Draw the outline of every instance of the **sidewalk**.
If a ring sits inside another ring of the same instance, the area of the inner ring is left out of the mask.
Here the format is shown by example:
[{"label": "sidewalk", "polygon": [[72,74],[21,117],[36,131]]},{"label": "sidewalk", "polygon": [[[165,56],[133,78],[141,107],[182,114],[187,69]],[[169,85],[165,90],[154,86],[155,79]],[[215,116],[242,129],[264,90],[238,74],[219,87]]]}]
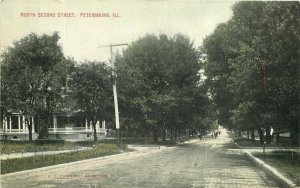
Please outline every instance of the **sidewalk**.
[{"label": "sidewalk", "polygon": [[[254,156],[253,154],[259,153],[263,153],[263,147],[241,147],[239,144],[235,143],[235,145],[240,149],[228,149],[232,151],[237,151],[246,155],[248,159],[258,166],[264,171],[270,175],[284,187],[288,187],[290,188],[297,187],[296,182],[292,181],[289,174],[285,172],[280,169],[278,169],[273,166],[269,165],[269,163],[262,160]],[[267,147],[266,145],[265,149],[265,153],[270,153],[274,151],[291,151],[295,152],[300,153],[300,148],[296,147]]]},{"label": "sidewalk", "polygon": [[[53,155],[62,153],[66,153],[82,151],[91,150],[94,148],[90,147],[82,147],[79,149],[69,150],[51,151],[32,152],[20,153],[5,154],[1,154],[0,159],[0,160],[4,160],[17,158],[21,158],[34,156],[41,155]],[[145,152],[153,150],[161,149],[165,149],[167,147],[165,146],[144,146],[132,145],[128,145],[128,149],[132,149],[138,152]]]},{"label": "sidewalk", "polygon": [[[291,151],[295,152],[300,153],[300,148],[271,148],[265,147],[265,152],[280,151]],[[243,152],[246,152],[247,151],[251,153],[256,152],[263,152],[263,148],[262,147],[260,148],[241,148],[242,153]]]},{"label": "sidewalk", "polygon": [[[147,155],[152,154],[171,149],[174,149],[174,147],[167,147],[163,146],[159,147],[141,147],[132,145],[129,147],[135,151],[129,152],[123,152],[111,155],[100,157],[88,159],[66,163],[49,166],[21,171],[14,172],[12,173],[4,174],[0,176],[2,181],[5,180],[11,180],[20,178],[22,179],[38,175],[42,173],[44,174],[52,170],[56,170],[72,168],[77,165],[74,169],[78,169],[77,167],[81,165],[81,170],[88,168],[97,164],[115,163],[126,159],[127,160],[132,158],[136,158]],[[0,188],[1,186],[1,180],[0,182]],[[70,151],[75,151],[73,150],[67,150]]]},{"label": "sidewalk", "polygon": [[5,154],[1,154],[0,159],[0,160],[4,160],[18,158],[29,157],[39,155],[53,155],[63,153],[68,153],[73,152],[84,151],[94,149],[91,147],[83,147],[79,149],[69,150],[53,151],[49,151],[33,152],[19,153]]}]

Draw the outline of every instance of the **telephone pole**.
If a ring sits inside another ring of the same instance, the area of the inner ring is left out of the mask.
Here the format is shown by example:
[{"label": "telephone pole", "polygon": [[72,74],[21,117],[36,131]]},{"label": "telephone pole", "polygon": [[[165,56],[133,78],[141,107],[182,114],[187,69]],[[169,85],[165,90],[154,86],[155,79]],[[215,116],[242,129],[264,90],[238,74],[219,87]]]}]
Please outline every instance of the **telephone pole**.
[{"label": "telephone pole", "polygon": [[113,47],[121,46],[125,46],[129,44],[125,43],[122,43],[120,44],[112,44],[104,46],[100,46],[97,48],[101,48],[108,47],[110,48],[110,54],[111,58],[110,61],[112,69],[113,83],[113,92],[114,100],[115,118],[116,129],[117,139],[117,145],[119,149],[121,145],[120,131],[119,116],[118,104],[117,91],[116,83],[115,74],[114,70],[115,68],[113,57]]}]

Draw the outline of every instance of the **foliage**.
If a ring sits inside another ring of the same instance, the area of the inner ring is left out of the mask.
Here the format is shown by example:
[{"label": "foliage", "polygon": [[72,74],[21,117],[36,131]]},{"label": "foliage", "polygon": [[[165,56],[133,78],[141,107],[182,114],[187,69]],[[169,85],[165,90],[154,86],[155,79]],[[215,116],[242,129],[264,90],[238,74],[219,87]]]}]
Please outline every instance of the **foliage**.
[{"label": "foliage", "polygon": [[[267,142],[270,142],[270,128],[271,126],[277,129],[289,129],[291,133],[291,143],[295,145],[299,145],[299,138],[300,126],[299,119],[300,115],[299,106],[300,92],[299,88],[300,72],[300,66],[299,64],[300,54],[299,50],[300,46],[300,22],[299,18],[300,14],[299,3],[295,2],[238,2],[233,8],[233,17],[226,23],[219,25],[214,32],[214,33],[206,38],[201,49],[203,59],[202,63],[207,79],[206,83],[212,96],[218,112],[218,121],[229,129],[244,130],[252,130],[257,129],[263,142],[262,129],[267,131]],[[264,75],[262,66],[266,66],[266,85],[263,84]]]},{"label": "foliage", "polygon": [[166,35],[162,34],[158,36],[152,35],[147,35],[134,42],[123,52],[123,56],[118,56],[116,59],[118,86],[120,102],[120,111],[126,119],[122,121],[128,127],[133,127],[145,129],[145,137],[150,129],[152,131],[154,140],[157,140],[158,132],[161,131],[164,140],[165,129],[172,129],[177,130],[190,128],[193,121],[196,116],[200,117],[203,113],[207,101],[206,91],[198,83],[200,77],[198,73],[200,68],[198,62],[199,56],[198,52],[193,46],[193,44],[188,37],[179,34],[169,39]]},{"label": "foliage", "polygon": [[32,140],[31,135],[32,125],[30,120],[31,116],[35,116],[39,117],[37,124],[41,128],[43,124],[47,124],[52,113],[60,108],[62,100],[62,87],[64,83],[64,70],[63,68],[65,60],[61,47],[58,43],[59,37],[58,33],[55,32],[52,36],[46,35],[38,36],[33,33],[23,38],[19,41],[15,42],[13,47],[9,47],[2,55],[1,70],[2,79],[1,96],[1,108],[2,116],[10,112],[22,112],[26,117],[26,123],[29,129],[29,139]]},{"label": "foliage", "polygon": [[73,91],[72,95],[77,102],[76,109],[84,113],[89,122],[91,121],[94,131],[94,140],[97,141],[96,126],[97,120],[106,120],[111,119],[113,101],[112,103],[112,84],[110,76],[110,72],[107,66],[103,63],[90,62],[86,62],[76,67],[73,73],[71,83]]}]

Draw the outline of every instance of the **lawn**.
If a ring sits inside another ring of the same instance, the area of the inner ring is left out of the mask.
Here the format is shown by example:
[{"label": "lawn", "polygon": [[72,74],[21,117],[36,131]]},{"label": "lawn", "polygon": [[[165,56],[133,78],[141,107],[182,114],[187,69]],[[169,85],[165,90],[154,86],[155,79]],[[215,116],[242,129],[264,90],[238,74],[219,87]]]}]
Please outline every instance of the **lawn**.
[{"label": "lawn", "polygon": [[48,140],[43,141],[41,140],[37,140],[32,142],[26,141],[1,141],[1,154],[21,153],[29,152],[48,151],[76,149],[76,147],[79,147],[80,145],[70,142],[66,142],[62,140],[52,140],[54,141]]},{"label": "lawn", "polygon": [[[49,151],[67,150],[80,148],[81,147],[93,147],[93,150],[80,151],[50,155],[38,155],[31,157],[13,159],[1,160],[1,174],[11,173],[14,172],[37,168],[59,164],[93,158],[114,154],[121,152],[116,146],[116,139],[101,139],[96,142],[92,141],[87,141],[69,142],[62,140],[36,140],[32,142],[26,141],[1,141],[1,154],[22,153],[30,152]],[[122,138],[122,144],[123,148],[127,148],[126,145],[131,144],[145,145],[144,138]],[[149,138],[147,141],[147,145],[162,145],[169,146],[177,143],[174,141],[168,141],[153,143],[153,140]]]},{"label": "lawn", "polygon": [[[32,142],[26,141],[1,141],[1,154],[22,153],[30,152],[49,151],[53,151],[68,150],[77,149],[81,147],[95,147],[99,145],[106,144],[116,144],[116,139],[101,139],[96,142],[92,141],[86,141],[70,142],[62,140],[36,140]],[[175,143],[177,142],[168,140],[163,142],[154,143],[152,138],[147,140],[147,144],[145,143],[144,138],[123,138],[122,141],[122,145],[134,144],[143,145],[167,145],[165,146],[177,144]]]},{"label": "lawn", "polygon": [[107,144],[102,144],[91,150],[85,151],[80,151],[68,153],[64,153],[53,155],[42,155],[30,157],[14,159],[1,160],[1,174],[11,173],[13,172],[20,171],[37,168],[48,166],[65,163],[76,161],[93,158],[119,153],[119,151],[116,146],[117,145]]},{"label": "lawn", "polygon": [[[265,156],[265,163],[275,168],[281,173],[285,176],[290,179],[299,186],[300,186],[300,154],[295,152],[287,151],[275,151],[273,152],[267,153]],[[262,154],[256,154],[254,155],[262,160],[264,160],[264,158]]]},{"label": "lawn", "polygon": [[[238,144],[241,147],[262,147],[262,145],[259,140],[254,140],[254,142],[253,142],[247,138],[241,137],[236,137],[232,139],[234,140],[234,142]],[[289,141],[288,139],[281,138],[282,142],[278,143],[274,142],[270,142],[272,143],[265,145],[268,147],[288,147],[290,146]]]}]

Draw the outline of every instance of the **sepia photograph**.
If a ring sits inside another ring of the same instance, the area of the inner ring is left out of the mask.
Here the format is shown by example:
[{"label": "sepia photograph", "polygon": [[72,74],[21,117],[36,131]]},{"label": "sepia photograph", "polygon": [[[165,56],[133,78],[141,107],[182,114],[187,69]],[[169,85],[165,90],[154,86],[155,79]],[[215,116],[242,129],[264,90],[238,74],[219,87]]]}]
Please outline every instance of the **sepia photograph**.
[{"label": "sepia photograph", "polygon": [[300,1],[250,1],[228,0],[82,0],[0,0],[0,188],[7,188],[132,188],[164,187],[173,188],[198,187],[203,188],[278,188],[300,187]]}]

